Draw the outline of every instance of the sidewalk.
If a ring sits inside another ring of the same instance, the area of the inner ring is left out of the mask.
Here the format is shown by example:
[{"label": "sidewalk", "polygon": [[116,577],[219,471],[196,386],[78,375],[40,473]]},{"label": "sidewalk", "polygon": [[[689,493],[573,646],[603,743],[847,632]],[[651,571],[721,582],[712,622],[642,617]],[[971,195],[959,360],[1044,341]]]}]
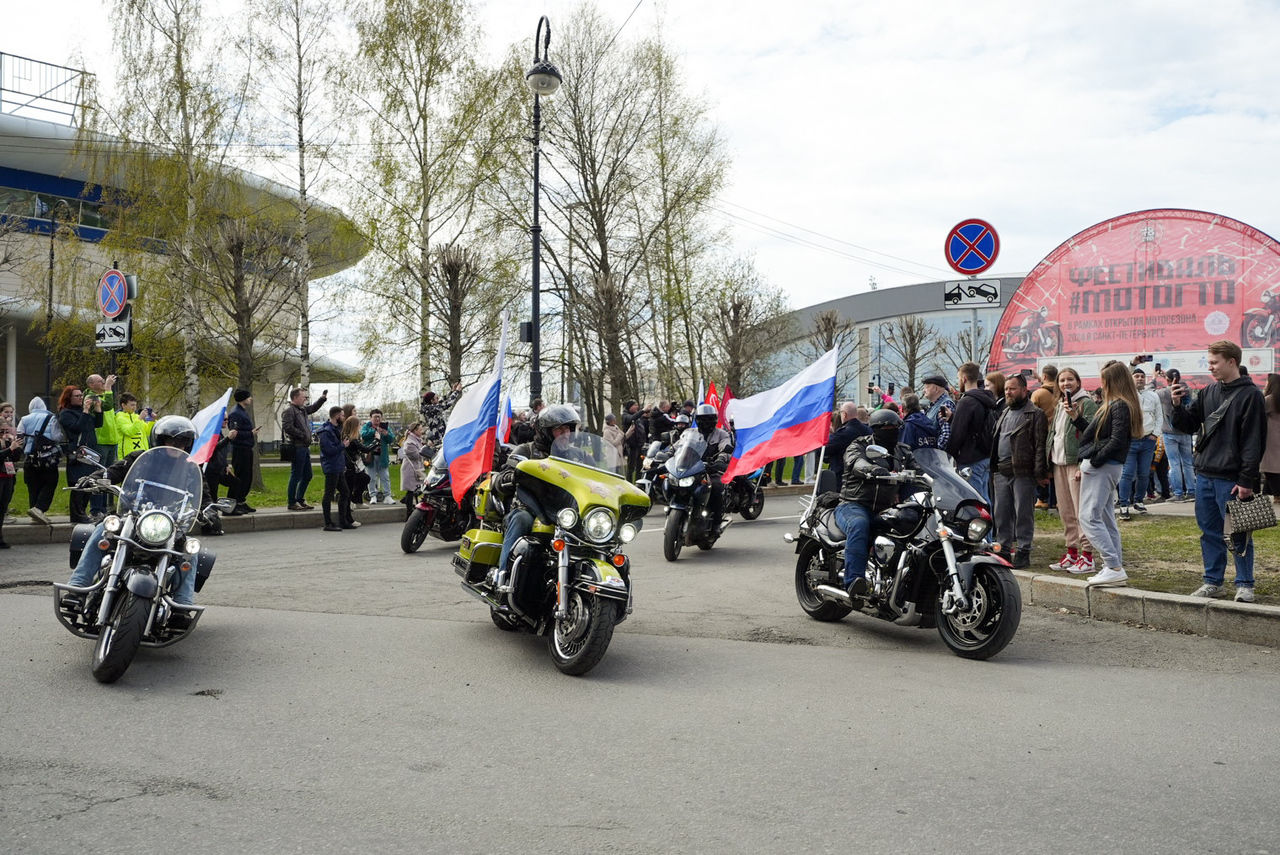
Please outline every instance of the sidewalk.
[{"label": "sidewalk", "polygon": [[[289,511],[284,507],[261,508],[254,514],[222,517],[224,531],[228,534],[293,529],[322,529],[324,516],[318,506],[311,511]],[[68,543],[74,527],[67,516],[50,516],[54,525],[47,526],[24,517],[4,525],[5,540],[13,546],[29,544]],[[392,523],[404,523],[407,511],[402,503],[391,505],[378,505],[353,509],[354,517],[363,524]],[[202,537],[195,528],[196,536]],[[14,555],[11,549],[8,556]]]}]

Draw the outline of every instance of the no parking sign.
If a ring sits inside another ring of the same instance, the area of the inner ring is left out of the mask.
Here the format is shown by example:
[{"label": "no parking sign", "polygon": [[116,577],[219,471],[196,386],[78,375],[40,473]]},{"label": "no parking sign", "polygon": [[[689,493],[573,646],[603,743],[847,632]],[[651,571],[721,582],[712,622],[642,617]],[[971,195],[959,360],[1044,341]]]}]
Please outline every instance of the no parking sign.
[{"label": "no parking sign", "polygon": [[994,228],[988,222],[978,219],[968,219],[954,226],[948,234],[944,246],[944,254],[949,265],[961,275],[976,275],[988,270],[994,263],[999,253],[999,238]]}]

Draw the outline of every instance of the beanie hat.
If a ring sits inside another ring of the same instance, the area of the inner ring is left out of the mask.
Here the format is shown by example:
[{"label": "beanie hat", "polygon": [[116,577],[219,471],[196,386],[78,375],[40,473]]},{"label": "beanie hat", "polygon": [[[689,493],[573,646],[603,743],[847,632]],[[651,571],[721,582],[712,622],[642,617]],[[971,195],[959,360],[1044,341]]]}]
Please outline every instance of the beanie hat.
[{"label": "beanie hat", "polygon": [[234,402],[240,403],[251,397],[250,391],[245,389],[236,389],[233,394]]}]

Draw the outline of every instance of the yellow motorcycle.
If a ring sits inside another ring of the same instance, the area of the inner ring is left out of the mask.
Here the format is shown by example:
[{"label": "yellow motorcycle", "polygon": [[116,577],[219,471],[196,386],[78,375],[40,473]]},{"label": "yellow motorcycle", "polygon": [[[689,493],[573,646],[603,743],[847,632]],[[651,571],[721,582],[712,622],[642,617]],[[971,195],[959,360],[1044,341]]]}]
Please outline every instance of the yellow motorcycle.
[{"label": "yellow motorcycle", "polygon": [[[493,488],[493,475],[477,486],[475,504],[479,526],[466,532],[452,561],[465,590],[489,606],[493,623],[504,631],[523,631],[547,636],[550,654],[558,670],[571,675],[583,675],[600,662],[612,638],[614,627],[632,612],[631,562],[621,549],[637,535],[651,504],[646,494],[625,479],[625,461],[604,438],[581,430],[557,439],[549,457],[537,460],[512,456],[514,491],[511,502],[505,503]],[[530,532],[514,542],[505,567],[499,567],[509,503],[528,509],[534,519]]]}]

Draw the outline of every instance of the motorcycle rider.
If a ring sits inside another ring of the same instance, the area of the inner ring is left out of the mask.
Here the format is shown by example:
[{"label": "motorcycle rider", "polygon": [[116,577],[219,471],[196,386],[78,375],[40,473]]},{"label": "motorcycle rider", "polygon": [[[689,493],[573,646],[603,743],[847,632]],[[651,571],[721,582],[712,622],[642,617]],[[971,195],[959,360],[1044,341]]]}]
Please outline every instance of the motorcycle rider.
[{"label": "motorcycle rider", "polygon": [[707,448],[702,457],[711,481],[711,492],[708,507],[714,525],[719,525],[722,519],[724,488],[721,477],[727,469],[735,445],[726,431],[716,426],[719,418],[716,408],[710,404],[704,403],[697,406],[694,416],[695,427],[706,441]]},{"label": "motorcycle rider", "polygon": [[[865,572],[871,541],[870,534],[874,517],[895,504],[899,496],[899,484],[880,479],[891,472],[914,467],[914,459],[909,448],[898,442],[903,422],[897,413],[887,408],[875,410],[869,419],[870,435],[859,437],[851,441],[845,453],[841,502],[835,510],[835,521],[846,535],[844,584],[852,598],[866,597],[868,586]],[[878,446],[888,453],[869,452],[871,446]]]},{"label": "motorcycle rider", "polygon": [[[176,447],[189,454],[196,437],[196,430],[192,421],[182,416],[170,415],[159,418],[151,432],[151,448],[160,445]],[[90,536],[73,573],[67,582],[74,587],[86,587],[91,583],[102,559],[102,553],[91,545],[100,542],[105,532],[103,523],[99,522]],[[173,600],[182,605],[193,605],[197,572],[198,555],[190,558],[191,570],[180,574],[180,584]],[[123,482],[129,469],[137,459],[149,449],[132,452],[108,467],[104,476],[114,485]],[[69,595],[63,599],[66,604],[73,605],[80,600],[77,595]]]},{"label": "motorcycle rider", "polygon": [[554,455],[562,459],[587,461],[584,455],[573,447],[573,433],[577,430],[578,416],[574,408],[563,403],[544,407],[536,416],[535,436],[532,441],[516,446],[511,452],[502,468],[493,478],[492,491],[501,498],[509,509],[504,520],[503,545],[497,569],[497,582],[505,577],[508,559],[516,542],[532,530],[534,515],[520,500],[515,491],[516,464],[525,459],[534,460],[544,459]]}]

